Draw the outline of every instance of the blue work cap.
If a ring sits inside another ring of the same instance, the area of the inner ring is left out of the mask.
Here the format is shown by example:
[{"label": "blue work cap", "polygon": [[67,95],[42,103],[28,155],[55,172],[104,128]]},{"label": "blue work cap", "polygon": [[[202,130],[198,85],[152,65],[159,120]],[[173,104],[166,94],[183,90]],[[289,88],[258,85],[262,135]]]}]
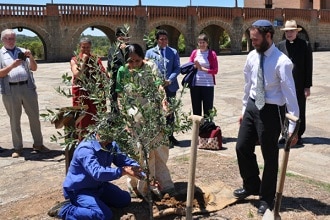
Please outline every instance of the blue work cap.
[{"label": "blue work cap", "polygon": [[255,21],[252,25],[253,26],[262,27],[266,27],[273,26],[273,25],[270,21],[266,20],[259,20]]}]

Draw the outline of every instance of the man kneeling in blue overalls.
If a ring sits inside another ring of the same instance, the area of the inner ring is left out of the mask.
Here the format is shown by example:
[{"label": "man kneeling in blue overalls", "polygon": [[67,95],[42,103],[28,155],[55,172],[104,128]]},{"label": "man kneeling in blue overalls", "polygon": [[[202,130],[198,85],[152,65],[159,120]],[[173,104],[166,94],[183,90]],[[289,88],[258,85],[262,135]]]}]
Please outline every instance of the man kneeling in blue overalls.
[{"label": "man kneeling in blue overalls", "polygon": [[[130,193],[122,190],[117,186],[108,181],[118,179],[124,175],[130,175],[140,179],[144,176],[142,169],[136,161],[130,158],[120,150],[118,144],[114,141],[102,141],[99,135],[97,134],[83,140],[76,148],[63,185],[64,196],[66,200],[56,205],[48,211],[48,216],[64,219],[80,219],[107,220],[112,219],[113,215],[110,207],[119,208],[125,207],[129,205],[131,201]],[[110,167],[112,163],[117,167]]]}]

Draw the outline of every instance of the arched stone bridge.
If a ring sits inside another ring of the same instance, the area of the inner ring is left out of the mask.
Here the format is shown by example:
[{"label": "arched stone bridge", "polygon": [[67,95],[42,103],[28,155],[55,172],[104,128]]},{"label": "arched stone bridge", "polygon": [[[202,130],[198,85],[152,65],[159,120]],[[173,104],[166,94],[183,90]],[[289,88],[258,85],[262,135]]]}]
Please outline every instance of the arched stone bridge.
[{"label": "arched stone bridge", "polygon": [[[70,59],[76,47],[82,32],[89,27],[95,27],[104,32],[111,42],[115,41],[114,31],[118,25],[129,24],[130,28],[131,41],[144,45],[143,36],[156,28],[166,29],[169,33],[169,44],[177,49],[179,37],[181,33],[185,40],[186,47],[184,55],[188,55],[196,46],[196,38],[202,31],[208,34],[210,38],[210,46],[219,53],[219,38],[223,31],[227,32],[231,41],[231,54],[237,54],[242,53],[242,40],[244,36],[248,38],[247,29],[256,19],[267,19],[278,24],[274,38],[275,42],[282,40],[283,34],[280,30],[280,25],[289,19],[295,19],[303,29],[302,34],[311,42],[314,49],[323,50],[330,50],[330,11],[324,10],[280,9],[238,8],[210,7],[198,7],[194,6],[180,7],[136,6],[85,5],[63,4],[30,5],[0,4],[0,29],[13,28],[27,29],[37,34],[43,43],[46,61],[65,61]],[[250,44],[248,40],[248,48],[243,50],[249,50]]]}]

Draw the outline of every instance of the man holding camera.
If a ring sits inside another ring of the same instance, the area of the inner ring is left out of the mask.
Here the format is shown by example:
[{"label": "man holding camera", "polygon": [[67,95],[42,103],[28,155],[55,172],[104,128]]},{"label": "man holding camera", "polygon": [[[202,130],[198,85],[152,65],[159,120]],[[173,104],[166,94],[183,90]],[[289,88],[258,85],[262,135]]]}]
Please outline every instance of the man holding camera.
[{"label": "man holding camera", "polygon": [[10,119],[11,130],[14,149],[12,156],[13,158],[17,158],[21,156],[23,148],[23,141],[20,122],[22,111],[22,106],[23,106],[29,120],[31,132],[34,140],[33,149],[34,152],[46,152],[50,150],[44,146],[39,117],[39,109],[36,88],[33,77],[32,72],[37,70],[37,64],[32,55],[30,50],[22,48],[16,46],[16,33],[11,29],[6,29],[1,32],[1,41],[3,42],[3,46],[0,50],[0,92],[2,95],[2,100]]}]

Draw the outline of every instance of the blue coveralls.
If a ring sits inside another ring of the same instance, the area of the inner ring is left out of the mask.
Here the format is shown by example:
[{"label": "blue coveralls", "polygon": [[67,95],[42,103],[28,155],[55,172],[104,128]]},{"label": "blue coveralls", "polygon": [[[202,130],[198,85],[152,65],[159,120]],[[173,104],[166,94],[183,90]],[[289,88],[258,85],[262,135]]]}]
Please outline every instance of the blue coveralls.
[{"label": "blue coveralls", "polygon": [[[67,175],[63,184],[64,198],[70,199],[70,203],[66,204],[59,210],[58,217],[69,220],[77,219],[81,220],[88,219],[104,219],[108,220],[112,218],[113,215],[110,207],[122,208],[129,205],[131,201],[131,198],[128,192],[122,190],[117,186],[109,182],[110,181],[120,178],[122,175],[122,166],[139,166],[139,164],[120,151],[118,144],[115,142],[109,143],[104,149],[96,139],[84,139],[75,150]],[[111,167],[112,162],[117,167]]]}]

